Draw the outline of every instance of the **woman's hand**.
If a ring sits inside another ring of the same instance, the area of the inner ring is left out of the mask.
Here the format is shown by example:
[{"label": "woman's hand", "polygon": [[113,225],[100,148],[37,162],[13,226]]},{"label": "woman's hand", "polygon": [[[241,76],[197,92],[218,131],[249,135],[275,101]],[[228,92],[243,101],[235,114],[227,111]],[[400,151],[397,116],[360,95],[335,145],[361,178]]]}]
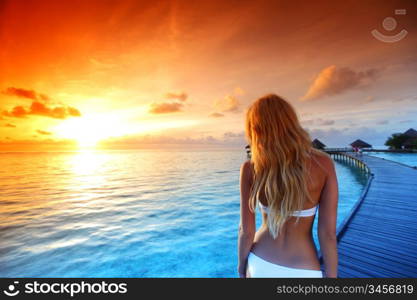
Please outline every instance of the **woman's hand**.
[{"label": "woman's hand", "polygon": [[246,265],[243,265],[239,264],[238,268],[239,278],[246,278]]},{"label": "woman's hand", "polygon": [[246,272],[248,256],[253,245],[255,233],[256,233],[255,212],[250,209],[249,201],[252,182],[253,173],[251,163],[249,160],[241,164],[240,175],[240,219],[238,235],[238,272],[240,278],[247,278],[248,276]]}]

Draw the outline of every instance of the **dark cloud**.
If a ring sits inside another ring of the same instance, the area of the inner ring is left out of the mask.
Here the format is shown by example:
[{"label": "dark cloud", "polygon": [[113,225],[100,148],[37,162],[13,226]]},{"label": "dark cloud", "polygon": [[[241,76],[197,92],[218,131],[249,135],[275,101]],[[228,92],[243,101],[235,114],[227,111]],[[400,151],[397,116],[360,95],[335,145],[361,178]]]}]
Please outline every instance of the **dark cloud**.
[{"label": "dark cloud", "polygon": [[38,115],[52,118],[61,119],[65,119],[69,117],[78,117],[82,115],[79,110],[73,107],[67,106],[59,106],[51,107],[45,104],[38,101],[33,101],[29,108],[25,108],[22,106],[16,106],[10,111],[3,111],[2,114],[9,117],[23,118],[29,115]]},{"label": "dark cloud", "polygon": [[367,86],[374,82],[379,74],[378,69],[370,69],[358,72],[346,67],[339,68],[333,65],[322,70],[317,76],[307,92],[301,99],[304,101],[315,100],[330,96],[337,95],[350,90]]},{"label": "dark cloud", "polygon": [[326,126],[332,125],[336,122],[333,120],[325,120],[321,118],[317,118],[319,119],[312,119],[304,121],[302,121],[302,124],[306,126],[311,126],[313,125]]},{"label": "dark cloud", "polygon": [[336,122],[333,120],[327,120],[319,119],[318,122],[319,125],[328,126],[328,125],[332,125]]},{"label": "dark cloud", "polygon": [[224,117],[224,114],[218,113],[219,112],[214,112],[212,113],[208,116],[216,118],[223,117]]},{"label": "dark cloud", "polygon": [[38,100],[47,101],[50,99],[47,95],[38,93],[32,90],[23,89],[21,88],[10,87],[5,90],[1,93],[8,95],[35,100]]},{"label": "dark cloud", "polygon": [[183,92],[179,93],[169,92],[164,96],[168,99],[176,99],[181,101],[184,102],[187,100],[188,96],[186,93]]},{"label": "dark cloud", "polygon": [[380,120],[382,121],[378,121],[377,124],[382,125],[388,124],[389,122],[389,120]]},{"label": "dark cloud", "polygon": [[394,102],[410,101],[412,101],[417,100],[417,96],[407,95],[409,96],[398,97],[400,98],[395,98],[391,101]]},{"label": "dark cloud", "polygon": [[5,124],[4,127],[6,127],[15,128],[16,126],[16,125],[9,123]]},{"label": "dark cloud", "polygon": [[236,132],[225,132],[223,135],[223,140],[228,140],[239,139],[243,140],[245,137],[245,136],[244,132],[234,133]]},{"label": "dark cloud", "polygon": [[161,114],[178,112],[182,110],[183,105],[182,103],[174,102],[166,102],[164,103],[152,103],[150,106],[149,112],[155,114]]},{"label": "dark cloud", "polygon": [[315,124],[314,120],[312,119],[310,120],[301,121],[301,123],[305,126],[311,126]]},{"label": "dark cloud", "polygon": [[52,133],[47,131],[39,130],[39,129],[35,131],[38,133],[44,135],[52,135]]}]

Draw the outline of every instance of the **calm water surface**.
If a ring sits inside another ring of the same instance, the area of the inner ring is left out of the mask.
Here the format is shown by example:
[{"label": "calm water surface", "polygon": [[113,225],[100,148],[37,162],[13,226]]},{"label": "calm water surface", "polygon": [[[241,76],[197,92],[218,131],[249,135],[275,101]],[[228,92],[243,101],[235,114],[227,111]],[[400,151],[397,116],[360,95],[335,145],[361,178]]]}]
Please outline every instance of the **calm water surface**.
[{"label": "calm water surface", "polygon": [[[236,277],[237,247],[237,232],[239,221],[239,166],[245,159],[244,151],[229,150],[219,151],[166,151],[142,150],[132,151],[22,153],[0,152],[0,277]],[[338,224],[342,221],[360,195],[366,180],[366,176],[352,167],[336,163],[340,192]],[[317,244],[316,232],[314,237]]]},{"label": "calm water surface", "polygon": [[417,166],[417,153],[396,153],[376,152],[367,152],[367,154],[374,156],[383,158],[391,160],[412,166]]}]

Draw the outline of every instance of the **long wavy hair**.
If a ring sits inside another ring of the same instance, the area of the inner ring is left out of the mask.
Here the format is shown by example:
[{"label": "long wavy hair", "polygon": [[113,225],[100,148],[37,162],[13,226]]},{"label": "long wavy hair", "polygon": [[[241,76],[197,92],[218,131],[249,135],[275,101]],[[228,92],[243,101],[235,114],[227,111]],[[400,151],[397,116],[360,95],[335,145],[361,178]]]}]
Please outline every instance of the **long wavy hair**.
[{"label": "long wavy hair", "polygon": [[321,152],[313,148],[309,134],[302,128],[295,111],[289,103],[275,94],[268,94],[255,101],[249,108],[246,115],[246,136],[251,149],[251,158],[254,168],[254,175],[249,202],[250,209],[254,212],[262,194],[265,198],[270,211],[267,218],[267,224],[270,232],[274,239],[278,236],[284,224],[294,211],[302,209],[306,201],[312,201],[308,189],[308,177],[307,162],[313,153]]}]

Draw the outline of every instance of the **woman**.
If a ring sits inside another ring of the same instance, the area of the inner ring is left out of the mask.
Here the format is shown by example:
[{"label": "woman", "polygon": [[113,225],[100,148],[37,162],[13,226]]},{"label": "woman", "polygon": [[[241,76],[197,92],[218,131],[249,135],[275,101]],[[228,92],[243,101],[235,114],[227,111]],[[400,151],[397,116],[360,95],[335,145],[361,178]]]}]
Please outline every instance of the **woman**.
[{"label": "woman", "polygon": [[[241,217],[239,228],[238,254],[239,258],[238,271],[240,277],[337,277],[337,268],[338,262],[336,236],[336,224],[338,193],[338,185],[333,162],[329,155],[313,148],[308,134],[301,126],[294,110],[290,104],[278,96],[270,93],[254,102],[247,112],[246,119],[246,134],[251,150],[251,159],[242,164],[240,173]],[[321,269],[312,235],[312,225],[319,206],[318,234],[324,265],[324,275]],[[258,203],[262,212],[263,224],[256,233],[255,212]]]}]

